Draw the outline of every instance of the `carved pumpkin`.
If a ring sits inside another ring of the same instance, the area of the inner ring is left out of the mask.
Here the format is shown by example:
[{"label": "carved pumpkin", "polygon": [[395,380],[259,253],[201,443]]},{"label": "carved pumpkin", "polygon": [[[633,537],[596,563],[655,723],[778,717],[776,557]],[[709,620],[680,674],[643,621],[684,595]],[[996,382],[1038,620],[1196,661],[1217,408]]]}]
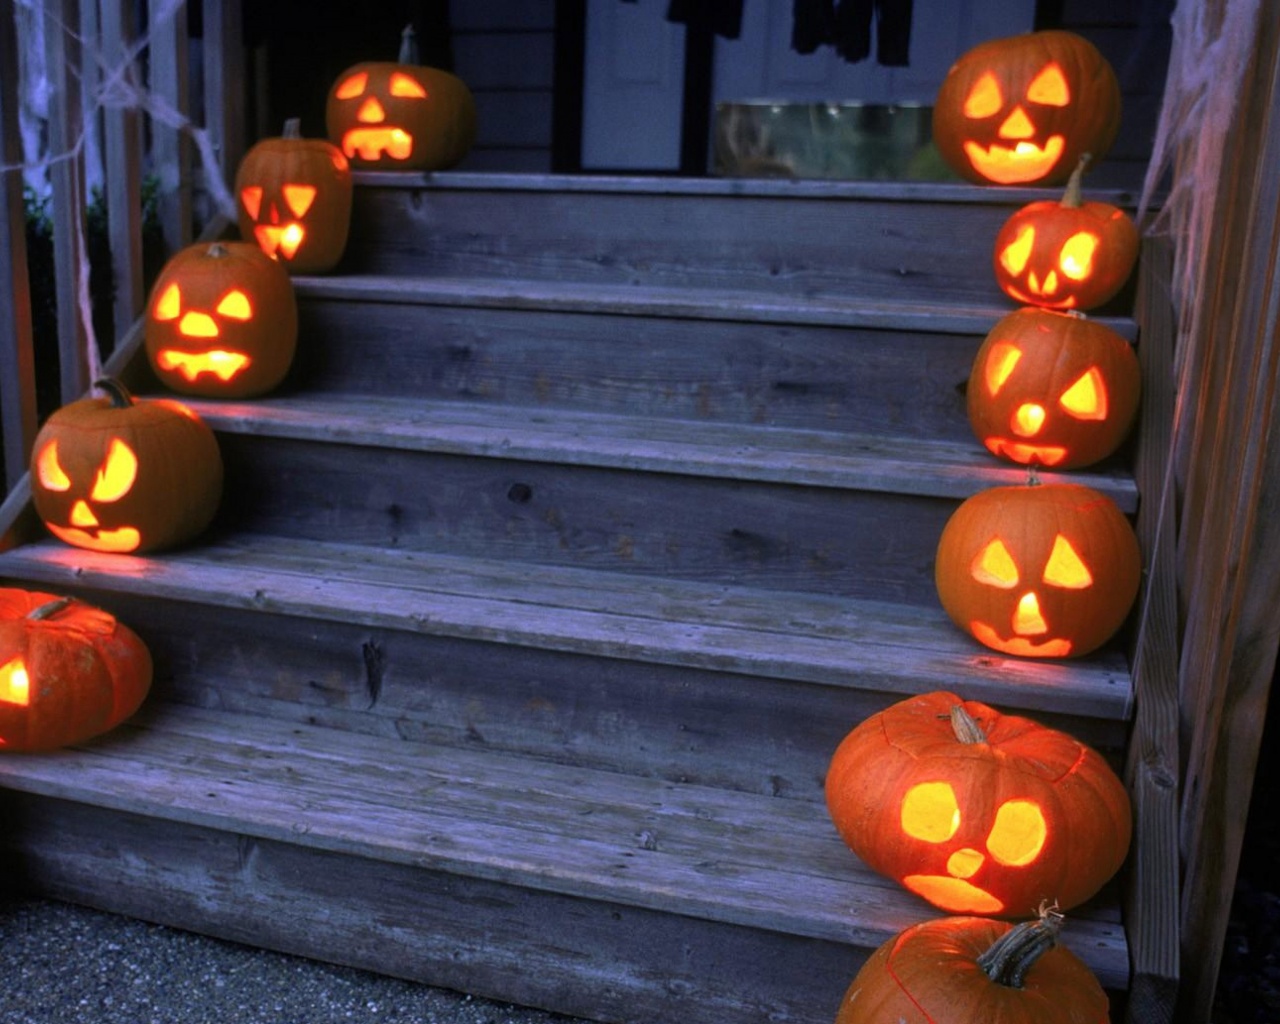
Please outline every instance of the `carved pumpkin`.
[{"label": "carved pumpkin", "polygon": [[347,243],[353,194],[353,182],[347,157],[325,139],[302,139],[298,119],[287,120],[281,137],[260,140],[243,158],[237,172],[235,184],[240,235],[247,241],[255,241],[265,254],[278,258],[290,273],[315,274],[328,271],[338,264]]},{"label": "carved pumpkin", "polygon": [[238,398],[263,394],[277,386],[287,373],[295,353],[297,334],[297,308],[292,282],[282,265],[249,241],[190,245],[167,262],[151,291],[144,327],[146,353],[153,371],[162,383],[174,391],[211,397]]},{"label": "carved pumpkin", "polygon": [[1141,383],[1140,368],[1130,343],[1109,328],[1082,316],[1028,307],[1005,316],[993,327],[978,350],[967,386],[968,416],[975,435],[994,455],[1019,463],[1066,469],[1094,464],[1116,451],[1133,423],[1139,403]]},{"label": "carved pumpkin", "polygon": [[1057,943],[1061,916],[1049,911],[1038,920],[1013,924],[981,917],[947,917],[920,922],[886,941],[860,969],[842,1000],[835,1024],[1010,1024],[1109,1024],[1109,1000],[1095,976],[1077,955]]},{"label": "carved pumpkin", "polygon": [[398,62],[368,62],[356,64],[339,75],[329,93],[326,106],[327,135],[357,169],[442,170],[458,164],[469,151],[474,140],[476,117],[474,98],[463,81],[447,71],[419,66],[412,28],[405,28]]},{"label": "carved pumpkin", "polygon": [[864,720],[845,737],[833,755],[825,783],[826,802],[837,832],[866,865],[950,913],[1026,917],[1045,901],[1069,908],[1089,899],[1114,875],[1126,857],[1132,830],[1130,801],[1122,783],[1098,752],[1066,734],[946,692],[933,692],[901,701]]},{"label": "carved pumpkin", "polygon": [[223,466],[214,433],[193,412],[176,401],[135,399],[116,381],[98,381],[95,386],[108,391],[108,398],[90,396],[55,410],[38,433],[33,446],[31,488],[35,510],[52,534],[68,544],[100,552],[139,553],[175,546],[197,536],[213,519],[222,490]]},{"label": "carved pumpkin", "polygon": [[1005,293],[1017,301],[1060,310],[1087,310],[1097,308],[1112,299],[1126,283],[1137,260],[1139,241],[1138,229],[1124,211],[1108,203],[1082,201],[1080,180],[1085,162],[1083,158],[1072,175],[1062,201],[1038,201],[1023,206],[1008,219],[996,237],[993,259],[996,280]]},{"label": "carved pumpkin", "polygon": [[78,743],[112,729],[133,714],[147,696],[152,676],[152,661],[144,642],[109,614],[75,599],[0,587],[0,750],[25,752],[47,750]]},{"label": "carved pumpkin", "polygon": [[1085,485],[1057,483],[994,487],[971,496],[958,507],[945,526],[937,550],[934,579],[943,608],[957,625],[991,649],[1021,657],[1078,657],[1099,648],[1120,628],[1136,596],[1141,578],[1141,556],[1133,528],[1112,500]]},{"label": "carved pumpkin", "polygon": [[933,114],[933,138],[942,157],[962,177],[977,184],[1024,185],[1064,183],[1084,152],[1098,159],[1109,149],[1119,128],[1121,96],[1115,73],[1093,44],[1075,33],[1052,29],[984,42],[963,54],[950,69],[937,94]]}]

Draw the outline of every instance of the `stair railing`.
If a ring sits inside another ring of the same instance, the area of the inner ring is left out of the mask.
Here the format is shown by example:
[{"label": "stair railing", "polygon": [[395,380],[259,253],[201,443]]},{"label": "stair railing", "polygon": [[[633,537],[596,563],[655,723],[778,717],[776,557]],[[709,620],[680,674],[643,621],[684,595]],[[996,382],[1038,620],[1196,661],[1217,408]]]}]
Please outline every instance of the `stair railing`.
[{"label": "stair railing", "polygon": [[[210,160],[196,160],[193,135],[203,139],[205,153],[215,156],[214,174],[235,166],[245,142],[245,70],[241,5],[237,0],[201,0],[202,39],[189,38],[187,0],[158,0],[148,5],[147,25],[135,25],[135,5],[124,0],[50,0],[19,6],[15,0],[0,0],[0,430],[4,491],[19,490],[40,416],[37,384],[40,366],[53,362],[44,347],[57,346],[60,402],[66,403],[88,392],[97,359],[88,337],[88,262],[85,254],[86,162],[91,160],[95,178],[100,158],[102,195],[107,212],[114,299],[111,319],[119,355],[144,306],[142,181],[154,176],[158,198],[156,212],[167,253],[183,247],[216,210],[201,209],[201,202],[225,183],[209,181]],[[25,227],[24,171],[47,180],[47,205],[53,228],[56,339],[34,337]],[[47,151],[39,159],[24,155],[19,117],[22,94],[21,67],[39,65],[49,100],[46,124]],[[0,549],[15,516],[0,512]]]}]

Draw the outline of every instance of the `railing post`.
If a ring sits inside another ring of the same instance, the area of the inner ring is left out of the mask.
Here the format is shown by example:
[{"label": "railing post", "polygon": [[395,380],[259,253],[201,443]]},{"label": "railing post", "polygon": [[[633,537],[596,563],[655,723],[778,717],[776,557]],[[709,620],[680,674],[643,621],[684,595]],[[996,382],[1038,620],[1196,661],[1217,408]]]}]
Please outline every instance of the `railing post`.
[{"label": "railing post", "polygon": [[[26,469],[30,448],[37,428],[37,416],[31,308],[26,253],[22,169],[23,156],[18,121],[18,75],[0,76],[0,437],[4,442],[0,460],[4,473],[4,492],[11,490]],[[0,68],[14,69],[18,66],[13,0],[0,0]]]},{"label": "railing post", "polygon": [[[122,340],[141,311],[145,301],[142,260],[141,169],[139,116],[136,110],[128,107],[107,106],[104,111],[105,194],[114,285],[113,318],[115,340]],[[136,63],[125,60],[136,33],[133,4],[127,0],[102,0],[99,23],[104,68],[98,74],[118,75],[136,84],[138,74]]]},{"label": "railing post", "polygon": [[45,0],[45,34],[47,67],[52,89],[50,102],[49,143],[54,220],[53,231],[56,298],[62,400],[67,403],[86,393],[90,386],[86,327],[81,316],[81,294],[88,295],[88,265],[81,244],[85,221],[83,156],[78,145],[83,128],[79,75],[81,55],[78,37],[78,3],[74,0]]},{"label": "railing post", "polygon": [[243,18],[240,0],[202,0],[204,56],[206,124],[222,165],[227,187],[231,185],[245,147],[246,123],[246,92],[247,69],[243,36]]},{"label": "railing post", "polygon": [[[161,228],[168,253],[175,253],[190,243],[193,231],[192,216],[192,147],[183,132],[158,120],[152,120],[152,164],[159,179],[158,209]],[[150,85],[153,92],[183,117],[189,117],[190,105],[188,55],[187,7],[184,1],[175,5],[151,3],[149,12],[150,66]]]}]

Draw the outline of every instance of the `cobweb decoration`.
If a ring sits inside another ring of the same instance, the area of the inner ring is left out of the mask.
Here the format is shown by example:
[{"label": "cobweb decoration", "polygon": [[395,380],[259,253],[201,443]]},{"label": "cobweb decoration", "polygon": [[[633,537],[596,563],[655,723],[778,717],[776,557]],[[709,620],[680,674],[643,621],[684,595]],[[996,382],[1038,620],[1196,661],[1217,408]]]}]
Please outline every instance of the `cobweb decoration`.
[{"label": "cobweb decoration", "polygon": [[1158,193],[1167,184],[1169,192],[1145,230],[1169,235],[1174,243],[1173,299],[1179,322],[1175,367],[1181,367],[1188,357],[1186,347],[1199,334],[1196,316],[1209,267],[1205,255],[1217,214],[1218,185],[1243,79],[1251,59],[1260,13],[1261,0],[1179,0],[1171,18],[1173,34],[1164,97],[1138,210],[1140,222],[1145,221]]},{"label": "cobweb decoration", "polygon": [[[68,150],[41,155],[26,154],[21,169],[28,178],[43,178],[55,163],[83,157],[88,143],[82,126],[95,120],[97,111],[104,109],[126,109],[144,113],[156,123],[186,134],[192,141],[204,171],[203,178],[208,197],[218,213],[234,221],[236,215],[235,202],[225,184],[224,170],[209,130],[196,124],[162,95],[144,86],[139,71],[139,59],[152,43],[150,33],[131,42],[120,60],[109,64],[99,47],[65,23],[58,22],[56,30],[66,32],[79,41],[82,65],[96,64],[98,79],[93,92],[83,97],[85,112],[81,120],[81,130]],[[86,347],[86,364],[92,381],[102,377],[101,351],[94,331],[89,282],[89,262],[85,223],[82,217],[76,231],[77,260],[80,272],[77,305]],[[185,16],[186,0],[154,0],[151,7],[152,34],[170,23],[176,17]],[[46,17],[42,0],[16,0],[18,6],[26,9],[33,25]],[[23,89],[49,89],[48,80],[33,82],[23,79]],[[20,169],[10,165],[0,169],[8,171]],[[39,101],[31,105],[43,107]],[[81,69],[72,69],[73,76]]]}]

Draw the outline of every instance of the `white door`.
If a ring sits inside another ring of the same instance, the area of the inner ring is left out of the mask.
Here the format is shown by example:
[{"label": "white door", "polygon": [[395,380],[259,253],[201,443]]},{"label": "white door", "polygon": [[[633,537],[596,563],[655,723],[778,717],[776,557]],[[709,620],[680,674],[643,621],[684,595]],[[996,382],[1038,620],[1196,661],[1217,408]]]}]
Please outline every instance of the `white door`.
[{"label": "white door", "polygon": [[[791,49],[792,0],[744,0],[742,31],[739,40],[716,39],[713,102],[774,101],[788,103],[931,103],[944,75],[957,56],[978,42],[1031,29],[1036,0],[914,0],[909,67],[881,67],[873,58],[849,64],[828,45],[804,56]],[[584,91],[583,168],[673,170],[679,167],[683,79],[684,27],[665,21],[668,0],[588,0]]]}]

